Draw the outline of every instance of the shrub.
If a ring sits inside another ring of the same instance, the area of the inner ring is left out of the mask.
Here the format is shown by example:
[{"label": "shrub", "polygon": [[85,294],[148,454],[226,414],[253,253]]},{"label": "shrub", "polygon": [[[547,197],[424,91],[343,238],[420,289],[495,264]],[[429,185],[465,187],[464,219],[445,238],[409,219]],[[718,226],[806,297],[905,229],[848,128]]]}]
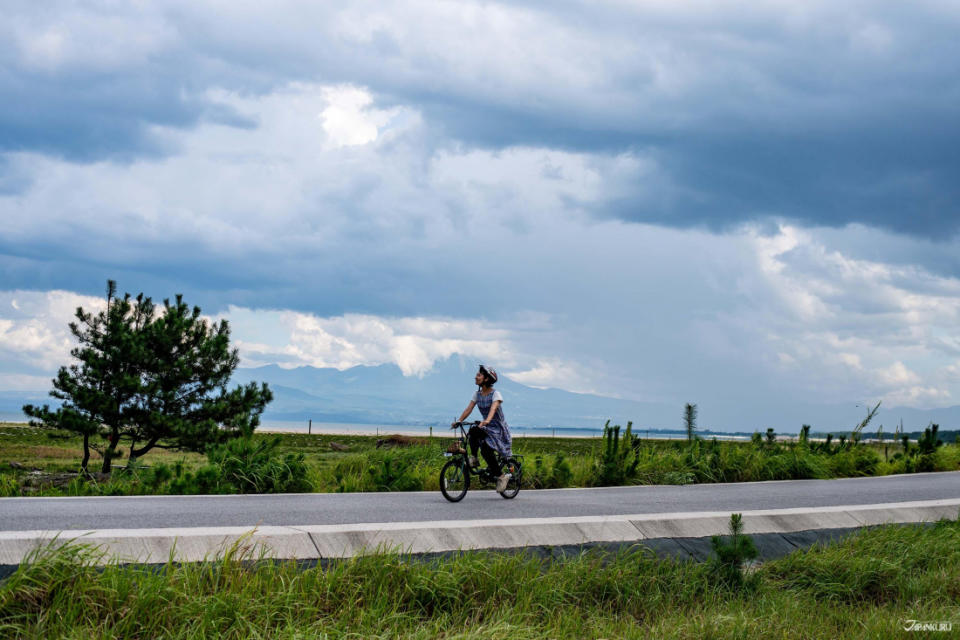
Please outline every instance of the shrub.
[{"label": "shrub", "polygon": [[20,485],[14,476],[5,474],[1,474],[0,477],[0,497],[16,497],[21,495],[20,490]]},{"label": "shrub", "polygon": [[686,403],[684,411],[684,421],[687,438],[687,440],[691,442],[696,439],[696,425],[698,410],[696,404]]},{"label": "shrub", "polygon": [[345,456],[337,462],[333,470],[333,480],[336,492],[351,492],[364,491],[367,480],[366,471],[368,467],[368,459],[366,454],[357,453]]},{"label": "shrub", "polygon": [[[312,489],[307,479],[307,469],[303,454],[286,454],[281,457],[277,450],[281,439],[277,437],[257,441],[249,437],[236,438],[210,449],[207,454],[209,463],[193,472],[177,473],[170,485],[172,493],[188,494],[261,493],[275,493],[308,491]],[[150,482],[160,482],[165,472],[161,471],[161,476],[154,475]]]},{"label": "shrub", "polygon": [[[175,474],[174,469],[163,463],[159,463],[144,472],[141,477],[143,483],[152,490],[156,490],[173,479]],[[180,462],[178,468],[180,472],[175,475],[182,475],[183,464]]]},{"label": "shrub", "polygon": [[377,456],[373,456],[372,464],[367,471],[375,491],[417,491],[423,489],[423,480],[414,473],[414,462],[401,455],[390,452]]},{"label": "shrub", "polygon": [[934,453],[938,447],[942,446],[942,442],[938,437],[939,424],[931,423],[924,431],[923,435],[918,439],[916,451],[921,455]]},{"label": "shrub", "polygon": [[915,469],[918,472],[931,472],[936,470],[936,463],[934,454],[921,454],[916,458]]},{"label": "shrub", "polygon": [[[632,433],[632,422],[628,422],[623,440],[620,439],[620,426],[609,427],[609,419],[604,428],[604,451],[597,465],[595,484],[599,486],[614,486],[621,485],[635,476],[639,461],[638,448],[634,446],[634,437]],[[628,462],[631,452],[634,460]]]},{"label": "shrub", "polygon": [[721,584],[733,588],[741,588],[750,584],[744,574],[744,564],[757,557],[758,552],[751,537],[743,534],[742,514],[735,513],[730,516],[729,528],[730,536],[712,536],[711,541],[711,546],[715,555],[711,559],[711,571]]},{"label": "shrub", "polygon": [[570,486],[573,475],[569,462],[566,460],[562,451],[558,451],[547,484],[549,488],[561,488]]}]

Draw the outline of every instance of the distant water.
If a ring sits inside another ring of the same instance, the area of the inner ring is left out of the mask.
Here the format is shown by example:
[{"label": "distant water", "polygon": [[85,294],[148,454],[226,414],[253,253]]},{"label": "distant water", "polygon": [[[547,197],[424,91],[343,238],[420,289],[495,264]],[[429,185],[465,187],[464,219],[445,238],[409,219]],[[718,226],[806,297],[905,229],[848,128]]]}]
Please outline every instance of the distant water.
[{"label": "distant water", "polygon": [[[392,434],[427,436],[432,433],[429,425],[358,424],[353,423],[313,422],[310,432],[320,434],[365,435]],[[602,427],[591,428],[511,425],[510,429],[513,437],[536,436],[577,437],[600,437],[604,434]],[[303,421],[264,420],[258,430],[297,433],[308,433],[308,423]],[[685,433],[663,433],[639,429],[632,432],[642,438],[665,439],[686,439]],[[21,414],[0,414],[0,422],[13,422],[24,423],[28,420]],[[740,440],[749,439],[744,436],[717,434],[708,434],[701,436],[705,439],[716,437],[720,440]],[[448,425],[433,425],[432,432],[433,436],[441,436],[451,431]]]},{"label": "distant water", "polygon": [[[312,422],[311,433],[358,435],[397,434],[423,436],[431,435],[440,436],[451,431],[448,425],[436,425],[430,426],[424,425],[359,424],[345,423]],[[574,427],[530,426],[511,425],[510,430],[513,437],[536,436],[577,437],[602,437],[604,428]],[[260,430],[300,433],[308,433],[308,423],[304,421],[284,421],[270,420],[262,423]],[[681,432],[673,433],[653,432],[640,429],[632,432],[641,438],[686,440],[686,434]],[[739,435],[709,434],[701,436],[705,439],[716,437],[720,440],[744,440],[749,438]]]},{"label": "distant water", "polygon": [[[424,436],[430,435],[439,436],[451,431],[448,425],[404,425],[382,424],[364,424],[312,422],[311,433],[364,435],[369,434],[398,434]],[[536,426],[511,426],[510,430],[513,436],[538,436],[579,437],[602,436],[603,428],[583,428]],[[262,423],[260,429],[270,431],[278,431],[300,433],[308,433],[308,423],[304,421],[287,421],[267,420]]]}]

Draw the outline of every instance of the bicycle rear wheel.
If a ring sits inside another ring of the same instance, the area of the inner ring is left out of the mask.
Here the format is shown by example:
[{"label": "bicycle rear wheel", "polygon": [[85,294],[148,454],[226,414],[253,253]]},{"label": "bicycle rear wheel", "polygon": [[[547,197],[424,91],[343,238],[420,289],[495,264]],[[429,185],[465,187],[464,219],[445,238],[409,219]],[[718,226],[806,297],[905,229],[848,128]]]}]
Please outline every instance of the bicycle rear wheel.
[{"label": "bicycle rear wheel", "polygon": [[448,501],[457,502],[463,499],[469,488],[469,473],[466,467],[466,460],[463,458],[455,458],[446,462],[442,468],[440,474],[440,488],[443,495]]},{"label": "bicycle rear wheel", "polygon": [[503,472],[512,474],[504,491],[499,494],[504,498],[509,499],[515,498],[519,492],[522,484],[522,467],[518,461],[511,457],[502,466]]}]

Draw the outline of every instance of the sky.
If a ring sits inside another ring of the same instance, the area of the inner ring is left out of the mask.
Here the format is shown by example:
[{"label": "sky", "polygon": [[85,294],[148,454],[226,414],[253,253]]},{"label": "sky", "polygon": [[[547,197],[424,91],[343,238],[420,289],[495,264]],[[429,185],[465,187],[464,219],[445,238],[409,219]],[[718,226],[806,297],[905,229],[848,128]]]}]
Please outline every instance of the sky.
[{"label": "sky", "polygon": [[50,376],[69,360],[71,311],[101,305],[107,279],[158,300],[180,293],[213,317],[228,319],[244,365],[345,367],[393,363],[414,377],[455,353],[486,362],[521,383],[651,402],[697,402],[707,423],[710,409],[777,407],[799,425],[799,407],[812,404],[942,407],[960,405],[960,4],[954,2],[702,1],[352,2],[43,2],[8,0],[0,27],[0,390],[48,390]]}]

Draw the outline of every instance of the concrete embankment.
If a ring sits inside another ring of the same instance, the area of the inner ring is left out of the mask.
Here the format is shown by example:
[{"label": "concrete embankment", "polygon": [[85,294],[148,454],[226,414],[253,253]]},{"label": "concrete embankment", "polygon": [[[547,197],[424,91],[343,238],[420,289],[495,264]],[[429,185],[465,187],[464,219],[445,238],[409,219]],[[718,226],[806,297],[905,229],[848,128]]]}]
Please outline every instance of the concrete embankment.
[{"label": "concrete embankment", "polygon": [[[348,557],[391,548],[414,554],[432,554],[478,549],[509,549],[528,548],[540,551],[598,545],[606,547],[638,543],[646,545],[659,554],[704,559],[709,553],[709,536],[727,534],[730,512],[694,512],[602,516],[344,524],[339,525],[220,527],[0,532],[0,576],[9,574],[39,546],[71,540],[101,549],[104,562],[119,561],[128,563],[161,564],[169,561],[194,562],[216,558],[235,543],[251,549],[254,556],[315,562]],[[763,557],[773,557],[864,527],[886,524],[922,523],[959,517],[960,499],[862,505],[742,511],[745,533],[754,535]]]}]

